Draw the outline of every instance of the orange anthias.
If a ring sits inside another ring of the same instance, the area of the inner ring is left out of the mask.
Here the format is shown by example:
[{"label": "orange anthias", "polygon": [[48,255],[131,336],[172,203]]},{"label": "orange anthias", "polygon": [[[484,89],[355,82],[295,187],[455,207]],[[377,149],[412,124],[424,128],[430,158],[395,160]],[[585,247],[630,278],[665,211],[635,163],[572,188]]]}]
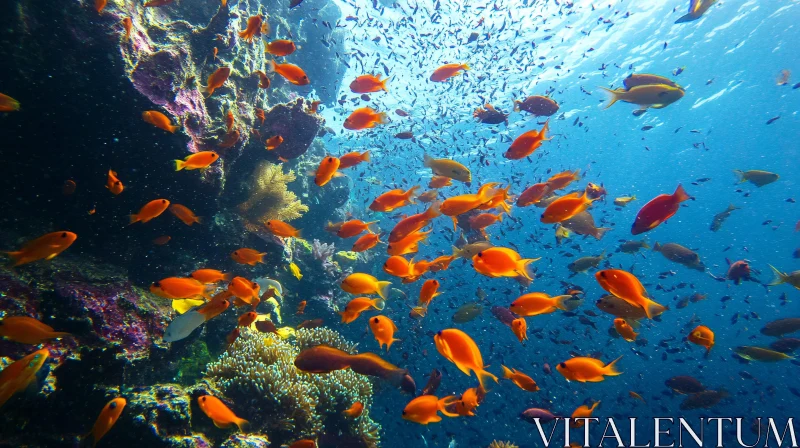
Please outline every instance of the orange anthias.
[{"label": "orange anthias", "polygon": [[553,192],[567,187],[571,183],[580,179],[579,170],[575,170],[574,172],[570,171],[566,171],[558,173],[550,177],[546,182],[549,187],[549,191]]},{"label": "orange anthias", "polygon": [[344,222],[336,234],[341,238],[349,238],[360,234],[365,231],[371,233],[375,233],[370,230],[370,226],[377,223],[379,221],[364,222],[358,219],[355,219]]},{"label": "orange anthias", "polygon": [[25,244],[20,250],[7,252],[5,253],[14,260],[14,266],[18,266],[42,259],[49,260],[54,258],[73,244],[77,238],[76,233],[65,231],[59,231],[46,234]]},{"label": "orange anthias", "polygon": [[290,40],[278,39],[265,44],[265,52],[277,57],[287,56],[293,53],[297,48],[294,42]]},{"label": "orange anthias", "polygon": [[198,404],[201,409],[214,423],[214,425],[220,428],[225,428],[235,424],[241,432],[245,432],[249,422],[237,416],[219,399],[211,395],[198,396]]},{"label": "orange anthias", "polygon": [[381,348],[386,345],[387,353],[394,342],[400,340],[393,338],[394,333],[398,330],[396,325],[386,316],[379,315],[369,319],[369,326],[373,333]]},{"label": "orange anthias", "polygon": [[117,176],[117,173],[112,170],[109,170],[106,184],[106,188],[115,195],[118,195],[123,192],[124,186]]},{"label": "orange anthias", "polygon": [[527,332],[527,325],[523,316],[519,318],[515,319],[511,322],[511,327],[512,331],[517,338],[521,342],[528,339]]},{"label": "orange anthias", "polygon": [[368,233],[363,235],[356,240],[351,250],[354,252],[363,252],[370,249],[374,247],[381,242],[378,234]]},{"label": "orange anthias", "polygon": [[548,130],[549,120],[548,120],[540,131],[532,130],[525,133],[516,138],[504,155],[505,158],[515,160],[524,158],[530,155],[541,146],[542,142],[549,140],[546,135]]},{"label": "orange anthias", "polygon": [[582,382],[598,382],[603,381],[605,376],[616,376],[622,373],[616,370],[615,365],[621,358],[621,356],[610,363],[606,365],[599,359],[584,357],[574,357],[557,365],[557,370],[568,380]]},{"label": "orange anthias", "polygon": [[388,240],[391,244],[400,241],[410,234],[419,230],[426,226],[431,220],[441,215],[439,210],[440,204],[438,203],[434,203],[424,212],[410,216],[398,222],[390,233]]},{"label": "orange anthias", "polygon": [[384,124],[389,122],[388,115],[384,112],[378,112],[369,107],[362,107],[353,111],[344,122],[344,128],[350,130],[361,130],[374,127],[379,124]]},{"label": "orange anthias", "polygon": [[278,135],[276,135],[266,140],[265,144],[266,150],[271,151],[275,149],[280,146],[283,142],[284,140],[282,136]]},{"label": "orange anthias", "polygon": [[120,397],[112,400],[105,405],[101,411],[90,433],[93,439],[93,446],[96,446],[99,441],[116,423],[127,403],[126,399]]},{"label": "orange anthias", "polygon": [[272,70],[280,75],[290,83],[296,85],[301,86],[310,84],[310,80],[304,71],[297,65],[286,63],[282,64],[276,63],[274,60],[270,61]]},{"label": "orange anthias", "polygon": [[565,221],[586,210],[592,204],[595,199],[588,198],[586,194],[581,195],[578,192],[560,197],[549,204],[541,216],[540,221],[546,224],[552,224]]},{"label": "orange anthias", "polygon": [[423,395],[414,399],[408,403],[402,412],[402,418],[414,422],[425,425],[438,422],[443,419],[436,414],[439,412],[448,417],[458,417],[458,414],[447,411],[446,407],[454,403],[458,400],[454,394],[441,399],[433,395]]},{"label": "orange anthias", "polygon": [[533,392],[539,391],[539,388],[535,381],[529,376],[515,369],[510,369],[502,364],[503,373],[503,377],[510,380],[521,389],[526,391]]},{"label": "orange anthias", "polygon": [[180,204],[174,204],[174,203],[169,206],[169,211],[186,225],[190,226],[196,223],[201,223],[201,219],[195,215],[193,211],[186,207]]},{"label": "orange anthias", "polygon": [[433,231],[429,230],[427,231],[417,231],[412,233],[397,241],[387,245],[387,253],[392,256],[397,255],[403,255],[416,252],[418,251],[418,243],[427,239],[428,235]]},{"label": "orange anthias", "polygon": [[231,258],[238,263],[254,266],[258,263],[263,263],[263,258],[267,253],[262,253],[250,248],[241,248],[231,253]]},{"label": "orange anthias", "polygon": [[[571,416],[571,419],[577,419],[590,418],[593,412],[598,406],[601,402],[596,402],[590,407],[586,405],[582,405],[575,409]],[[576,428],[583,427],[585,423],[584,420],[571,420],[570,423],[570,427]]]},{"label": "orange anthias", "polygon": [[277,236],[285,238],[293,237],[296,238],[301,238],[301,231],[295,228],[289,224],[282,221],[276,220],[269,220],[265,222],[266,228],[272,233]]},{"label": "orange anthias", "polygon": [[260,14],[258,15],[249,17],[248,19],[246,28],[238,33],[239,37],[246,42],[252,43],[255,38],[260,36],[264,17]]},{"label": "orange anthias", "polygon": [[202,89],[202,90],[206,97],[208,97],[212,95],[216,89],[222,87],[227,80],[230,75],[231,71],[230,67],[224,66],[226,67],[220,67],[207,78],[207,86]]},{"label": "orange anthias", "polygon": [[192,278],[173,277],[169,277],[153,283],[150,287],[150,291],[158,296],[170,299],[182,299],[200,297],[209,298],[206,286],[202,283]]},{"label": "orange anthias", "polygon": [[524,259],[515,251],[509,248],[497,247],[490,247],[478,253],[472,257],[473,266],[476,271],[481,274],[490,277],[516,277],[521,276],[529,280],[532,280],[527,268],[529,264],[540,259]]},{"label": "orange anthias", "polygon": [[140,209],[139,213],[130,215],[130,224],[138,222],[146,223],[162,214],[169,207],[170,203],[167,199],[156,199],[146,204]]},{"label": "orange anthias", "polygon": [[358,318],[361,314],[363,312],[372,308],[380,311],[384,309],[385,305],[385,301],[382,299],[371,299],[367,297],[359,297],[352,300],[348,303],[343,311],[339,312],[342,319],[342,323],[349,324]]},{"label": "orange anthias", "polygon": [[204,284],[208,284],[215,283],[223,281],[229,281],[231,277],[229,273],[224,273],[221,271],[213,269],[198,269],[193,272],[190,276],[194,279]]},{"label": "orange anthias", "polygon": [[219,159],[219,155],[215,152],[211,151],[201,151],[188,156],[183,160],[175,160],[175,171],[185,170],[183,169],[189,170],[204,169],[209,167],[213,163]]},{"label": "orange anthias", "polygon": [[490,379],[498,381],[496,376],[485,370],[481,353],[475,343],[467,334],[460,330],[456,329],[446,329],[438,332],[434,337],[435,344],[440,354],[447,359],[452,362],[464,373],[469,376],[471,371],[475,372],[481,386],[485,390],[487,390],[485,382]]},{"label": "orange anthias", "polygon": [[369,207],[370,210],[381,212],[389,212],[401,207],[414,203],[413,200],[416,195],[420,187],[417,185],[405,191],[401,189],[394,189],[382,194],[375,199]]},{"label": "orange anthias", "polygon": [[708,353],[714,345],[714,333],[711,329],[706,326],[700,325],[695,328],[687,337],[690,342],[696,344],[706,348]]},{"label": "orange anthias", "polygon": [[357,165],[363,162],[369,163],[371,160],[370,151],[367,150],[361,153],[357,151],[347,153],[339,158],[340,162],[339,169],[344,169],[352,167]]},{"label": "orange anthias", "polygon": [[343,175],[338,170],[341,162],[338,158],[331,156],[326,156],[320,163],[315,175],[315,184],[321,187],[327,184],[334,177],[339,177]]},{"label": "orange anthias", "polygon": [[672,195],[662,194],[653,199],[643,206],[638,213],[632,226],[631,233],[637,235],[653,229],[673,216],[680,207],[680,203],[691,198],[683,188],[682,185],[678,185],[675,191]]},{"label": "orange anthias", "polygon": [[67,332],[57,332],[51,327],[33,318],[26,316],[9,316],[0,321],[0,336],[19,343],[36,345],[50,339],[67,337],[72,336]]},{"label": "orange anthias", "polygon": [[49,349],[40,349],[6,366],[0,373],[0,408],[16,393],[26,389],[36,377],[36,373],[40,370],[50,354]]},{"label": "orange anthias", "polygon": [[470,70],[470,66],[465,63],[452,63],[441,66],[435,70],[432,74],[429,79],[434,82],[442,82],[447,80],[452,77],[460,74],[464,71]]},{"label": "orange anthias", "polygon": [[181,127],[177,125],[172,125],[168,117],[162,113],[158,111],[144,111],[142,115],[143,120],[148,123],[159,128],[167,131],[174,134]]},{"label": "orange anthias", "polygon": [[667,308],[657,303],[649,298],[644,287],[638,279],[632,274],[623,270],[611,269],[599,271],[595,273],[595,277],[600,286],[611,294],[624,300],[632,305],[641,308],[645,311],[647,317],[650,319],[664,312]]},{"label": "orange anthias", "polygon": [[389,78],[381,80],[381,75],[372,75],[371,74],[358,76],[354,81],[351,82],[349,87],[353,93],[370,93],[382,91],[388,91],[386,84],[389,80]]},{"label": "orange anthias", "polygon": [[516,201],[516,205],[519,207],[525,207],[537,203],[550,192],[550,186],[546,182],[542,182],[533,185],[524,190],[519,196]]},{"label": "orange anthias", "polygon": [[552,313],[559,309],[565,311],[572,311],[580,302],[580,300],[575,300],[575,305],[568,302],[574,298],[570,295],[561,295],[552,297],[545,293],[537,292],[522,295],[511,303],[509,310],[518,315],[526,317]]},{"label": "orange anthias", "polygon": [[631,326],[624,318],[619,317],[614,320],[614,328],[622,338],[629,342],[634,342],[638,334],[634,332],[633,328]]},{"label": "orange anthias", "polygon": [[437,292],[440,285],[439,281],[435,279],[429,279],[424,282],[422,287],[421,287],[418,301],[418,305],[427,307],[430,302],[437,296],[441,295],[441,292]]},{"label": "orange anthias", "polygon": [[361,402],[355,402],[352,406],[342,413],[351,418],[358,418],[362,414],[364,407]]},{"label": "orange anthias", "polygon": [[388,296],[391,285],[391,282],[385,281],[380,281],[376,278],[368,274],[362,273],[354,273],[349,275],[341,282],[340,287],[346,292],[353,294],[378,294],[382,299],[386,300]]}]

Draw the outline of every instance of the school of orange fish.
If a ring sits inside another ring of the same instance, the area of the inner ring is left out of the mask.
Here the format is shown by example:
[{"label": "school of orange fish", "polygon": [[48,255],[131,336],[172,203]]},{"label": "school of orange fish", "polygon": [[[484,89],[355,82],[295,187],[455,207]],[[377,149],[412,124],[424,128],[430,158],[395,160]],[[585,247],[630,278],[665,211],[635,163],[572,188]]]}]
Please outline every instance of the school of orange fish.
[{"label": "school of orange fish", "polygon": [[[597,229],[590,214],[593,202],[606,199],[605,187],[589,183],[585,188],[564,192],[580,178],[579,170],[561,172],[517,192],[497,182],[485,182],[472,193],[440,198],[440,190],[457,182],[470,186],[474,180],[468,167],[451,159],[426,156],[421,164],[433,172],[426,192],[419,186],[388,191],[373,199],[369,211],[387,213],[419,203],[429,204],[425,211],[405,216],[383,234],[373,223],[356,219],[328,224],[326,230],[342,239],[355,238],[353,252],[373,251],[385,243],[388,257],[382,266],[384,272],[405,284],[415,283],[427,274],[447,271],[455,259],[469,260],[475,272],[490,278],[513,277],[527,288],[536,276],[531,267],[539,258],[527,258],[513,249],[488,243],[488,231],[515,207],[541,207],[540,224],[555,225],[557,237],[571,232],[600,239],[606,229]],[[440,413],[449,417],[472,416],[499,377],[487,371],[479,347],[469,335],[457,328],[437,331],[433,339],[439,354],[468,376],[474,373],[479,383],[459,396],[436,397],[435,392],[439,378],[432,377],[422,394],[411,400],[402,411],[402,418],[422,424],[441,421]],[[264,298],[257,282],[210,268],[200,268],[185,277],[169,277],[151,284],[151,293],[175,301],[178,312],[194,311],[202,314],[207,322],[233,307],[247,310],[238,317],[238,327],[250,326],[258,319],[257,307]],[[616,317],[612,325],[625,341],[635,342],[640,319],[653,319],[669,309],[655,301],[635,274],[621,269],[599,269],[595,274],[596,283],[637,317]],[[407,371],[370,354],[351,355],[329,347],[317,347],[303,351],[296,360],[298,369],[317,374],[348,368],[357,372],[383,378],[414,394],[416,389]],[[668,106],[684,97],[684,88],[663,76],[636,73],[625,79],[624,87],[609,91],[608,108],[619,100],[638,106],[635,114]],[[505,323],[521,343],[528,338],[526,318],[562,311],[571,312],[581,305],[582,289],[572,287],[563,295],[534,292],[521,295],[508,305],[512,317]],[[355,272],[343,279],[340,289],[354,296],[340,313],[342,325],[356,322],[363,313],[383,310],[389,300],[391,281],[382,281],[367,273]],[[406,257],[417,252],[443,214],[451,219],[455,231],[459,226],[482,237],[454,249],[454,253],[429,260]],[[661,194],[643,205],[631,225],[631,235],[649,232],[679,213],[682,203],[692,197],[678,184],[673,192]],[[16,251],[8,252],[15,266],[56,257],[76,242],[77,234],[59,230],[34,239]],[[0,373],[0,406],[30,383],[50,352],[42,348],[10,365]],[[558,364],[555,369],[568,381],[597,382],[621,374],[614,361],[575,356]],[[28,316],[5,317],[0,326],[0,335],[20,343],[39,344],[51,338],[70,337]],[[345,169],[371,162],[370,151],[355,151],[340,156],[328,155],[321,160],[313,178],[316,185],[322,189]],[[146,224],[168,210],[188,226],[202,222],[188,207],[158,197],[130,216],[130,224]],[[535,129],[517,136],[502,157],[521,163],[549,141],[550,120]],[[220,427],[236,425],[243,432],[248,424],[216,397],[208,395],[197,398],[200,408]],[[343,123],[346,130],[354,131],[377,128],[388,122],[387,114],[366,106],[353,110]],[[389,317],[379,314],[368,317],[368,324],[380,348],[391,349],[399,329]],[[115,398],[105,406],[91,433],[95,444],[113,426],[126,404],[125,398]],[[424,319],[431,302],[441,295],[440,280],[429,278],[421,284],[417,305],[410,310],[413,319]],[[516,102],[515,109],[537,116],[552,116],[559,108],[551,98],[535,95]],[[175,161],[175,171],[207,169],[221,158],[215,151],[202,151]],[[349,88],[355,94],[373,94],[388,90],[388,79],[366,73],[352,81]],[[308,75],[296,64],[271,62],[272,71],[296,86],[309,85]],[[470,68],[467,63],[449,63],[437,68],[429,77],[430,82],[451,82]],[[267,32],[263,15],[249,17],[238,37],[251,44]],[[518,369],[502,366],[503,377],[527,392],[540,390],[533,378]],[[744,346],[736,352],[745,359],[767,361],[789,359],[788,355],[762,348]],[[714,331],[701,324],[684,336],[692,343],[711,351],[714,345]],[[142,114],[143,121],[173,134],[182,128],[159,111],[150,110]],[[252,248],[237,248],[230,255],[239,264],[253,266],[263,262],[264,253]],[[265,221],[264,228],[279,238],[300,238],[300,231],[284,221]],[[209,75],[203,91],[208,97],[228,81],[230,67],[222,66]],[[266,51],[277,58],[292,55],[298,48],[291,40],[264,42]],[[678,245],[659,248],[666,257],[690,267],[699,262]],[[759,188],[778,179],[776,174],[756,170],[738,173],[742,181],[749,181]],[[725,277],[737,283],[752,279],[749,264],[743,260],[731,264]],[[240,139],[230,112],[225,118],[228,134],[218,145],[225,149]],[[109,170],[105,186],[113,196],[123,194],[125,187],[115,171]],[[774,269],[778,278],[773,284],[788,283],[800,290],[800,271],[786,274]],[[0,112],[19,112],[19,102],[0,93]],[[476,119],[487,122],[500,113],[489,105],[475,112]],[[261,137],[267,152],[281,146],[282,135]],[[579,406],[571,417],[589,417],[597,406]],[[344,413],[353,419],[359,416],[364,406],[358,403]],[[582,269],[577,260],[577,272],[599,267],[599,260],[589,260]],[[613,201],[619,207],[627,206],[636,197],[620,197]],[[292,448],[317,446],[312,439],[292,443]],[[267,74],[258,72],[261,89],[271,86]],[[165,6],[171,1],[151,0],[144,7]],[[783,335],[800,328],[796,321],[779,332]],[[702,8],[694,21],[714,2],[692,2]],[[319,102],[309,103],[307,113],[316,113]],[[721,225],[727,215],[721,213],[712,225]],[[98,13],[105,7],[105,0],[95,0]],[[230,344],[238,337],[238,328],[227,338]],[[130,19],[122,22],[125,33],[130,33]],[[255,118],[264,121],[264,110],[257,110]],[[296,313],[302,314],[306,303],[302,300]],[[65,186],[65,192],[75,190],[74,182]],[[168,235],[153,243],[167,244]]]}]

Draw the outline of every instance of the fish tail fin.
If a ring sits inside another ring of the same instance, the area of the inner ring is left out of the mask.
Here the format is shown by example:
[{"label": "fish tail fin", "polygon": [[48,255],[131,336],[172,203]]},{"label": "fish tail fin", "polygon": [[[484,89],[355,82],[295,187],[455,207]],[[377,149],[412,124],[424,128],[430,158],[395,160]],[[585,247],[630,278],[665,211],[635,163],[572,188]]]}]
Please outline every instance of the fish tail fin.
[{"label": "fish tail fin", "polygon": [[662,313],[668,309],[666,307],[656,302],[646,298],[647,301],[644,307],[644,310],[648,318],[651,319],[656,316],[660,315]]},{"label": "fish tail fin", "polygon": [[675,191],[673,195],[678,202],[682,202],[687,200],[691,198],[688,194],[684,189],[681,184],[679,184]]},{"label": "fish tail fin", "polygon": [[277,67],[278,69],[277,62],[276,64],[275,60],[270,60],[268,66],[268,70],[272,72],[277,72]]},{"label": "fish tail fin", "polygon": [[457,229],[458,221],[457,216],[451,216],[451,218],[453,222],[453,230],[454,232],[458,230]]},{"label": "fish tail fin", "polygon": [[426,218],[429,220],[437,217],[441,215],[442,214],[439,208],[442,202],[436,201],[425,211]]},{"label": "fish tail fin", "polygon": [[652,250],[656,251],[660,251],[661,247],[661,245],[657,242],[653,244]]},{"label": "fish tail fin", "polygon": [[[503,220],[503,214],[501,213],[500,212],[497,216],[497,220],[500,222],[504,221]],[[510,213],[510,210],[509,211]]]},{"label": "fish tail fin", "polygon": [[490,379],[497,383],[498,379],[496,376],[489,372],[484,369],[476,370],[475,373],[479,381],[480,387],[487,391],[490,390],[486,386],[486,382]]},{"label": "fish tail fin", "polygon": [[361,154],[361,160],[364,162],[370,162],[371,160],[370,152],[368,149],[367,151],[363,151],[365,152]]},{"label": "fish tail fin", "polygon": [[455,413],[452,413],[446,410],[447,406],[449,406],[459,400],[455,395],[451,395],[438,400],[437,405],[438,410],[444,415],[450,417],[459,417],[459,415]]},{"label": "fish tail fin", "polygon": [[542,258],[528,259],[522,259],[517,262],[516,268],[516,272],[521,275],[528,280],[533,280],[533,279],[529,271],[528,266],[532,263],[541,259]]},{"label": "fish tail fin", "polygon": [[609,94],[609,100],[603,108],[604,109],[606,109],[610,107],[620,99],[620,98],[617,92],[613,90],[609,89],[605,87],[599,87],[603,90]]},{"label": "fish tail fin", "polygon": [[391,282],[387,281],[379,281],[378,284],[378,290],[377,292],[380,297],[385,301],[388,297],[391,285]]},{"label": "fish tail fin", "polygon": [[386,304],[385,300],[381,298],[376,299],[372,300],[372,304],[375,309],[379,311],[381,311],[385,308],[385,304]]},{"label": "fish tail fin", "polygon": [[129,225],[135,223],[139,221],[139,216],[136,214],[132,214],[128,216],[130,220]]},{"label": "fish tail fin", "polygon": [[573,311],[581,305],[583,301],[575,298],[571,295],[562,295],[554,297],[556,309],[557,308],[564,311],[569,312]]},{"label": "fish tail fin", "polygon": [[382,90],[388,92],[388,90],[387,85],[386,85],[391,78],[391,76],[390,76],[385,79],[381,81],[380,85]]},{"label": "fish tail fin", "polygon": [[602,239],[604,235],[612,229],[611,227],[600,227],[602,228],[597,228],[595,233],[593,236],[598,240]]},{"label": "fish tail fin", "polygon": [[784,273],[783,273],[770,264],[768,266],[772,269],[775,275],[775,277],[772,282],[767,285],[768,286],[773,286],[785,283],[787,282],[788,276]]},{"label": "fish tail fin", "polygon": [[503,378],[511,378],[511,377],[513,374],[513,372],[508,368],[504,365],[501,364],[501,366],[503,370]]},{"label": "fish tail fin", "polygon": [[174,133],[181,128],[180,127],[179,125],[170,125],[169,127],[168,125],[168,130],[170,133]]},{"label": "fish tail fin", "polygon": [[20,261],[22,260],[23,256],[23,252],[21,251],[13,251],[11,252],[6,252],[7,255],[15,262],[14,266],[21,264]]},{"label": "fish tail fin", "polygon": [[454,246],[452,246],[452,254],[453,256],[458,258],[462,258],[463,252],[462,250]]},{"label": "fish tail fin", "polygon": [[620,356],[608,364],[603,368],[603,374],[607,376],[616,376],[621,374],[622,372],[618,371],[616,368],[616,363],[623,357],[621,356]]},{"label": "fish tail fin", "polygon": [[408,201],[409,200],[413,202],[413,200],[417,195],[418,197],[418,190],[421,188],[420,185],[415,185],[405,192],[408,197]]},{"label": "fish tail fin", "polygon": [[235,423],[239,429],[242,433],[246,433],[248,430],[250,425],[249,421],[246,420],[241,418],[236,418]]},{"label": "fish tail fin", "polygon": [[469,64],[467,63],[463,63],[462,65],[461,63],[461,68],[466,71],[471,70],[471,68]]},{"label": "fish tail fin", "polygon": [[389,123],[391,121],[390,120],[386,112],[381,112],[377,114],[377,119],[378,123],[383,124]]},{"label": "fish tail fin", "polygon": [[298,229],[294,232],[293,237],[295,238],[302,239],[302,230],[300,229]]},{"label": "fish tail fin", "polygon": [[180,160],[176,159],[175,161],[174,159],[175,167],[175,171],[179,171],[184,169],[186,164],[183,160]]},{"label": "fish tail fin", "polygon": [[520,107],[521,101],[518,100],[514,100],[514,106],[513,110],[516,112],[518,112],[521,110]]}]

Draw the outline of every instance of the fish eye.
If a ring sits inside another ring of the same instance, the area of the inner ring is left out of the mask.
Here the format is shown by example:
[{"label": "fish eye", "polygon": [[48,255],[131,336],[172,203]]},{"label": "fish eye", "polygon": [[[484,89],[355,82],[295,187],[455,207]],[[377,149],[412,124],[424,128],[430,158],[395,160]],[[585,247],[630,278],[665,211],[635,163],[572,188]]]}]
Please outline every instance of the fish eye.
[{"label": "fish eye", "polygon": [[567,367],[567,365],[563,362],[559,364],[559,367],[563,369],[566,369]]},{"label": "fish eye", "polygon": [[606,277],[606,273],[605,271],[601,271],[600,274],[600,276],[604,278]]},{"label": "fish eye", "polygon": [[205,402],[206,398],[205,396],[204,396],[199,399],[203,402]]},{"label": "fish eye", "polygon": [[67,233],[65,232],[63,232],[61,236],[62,238],[66,238],[67,237]]},{"label": "fish eye", "polygon": [[482,252],[479,252],[477,255],[480,257],[482,257]]},{"label": "fish eye", "polygon": [[163,203],[166,203],[167,201],[163,199],[162,200],[161,202]]},{"label": "fish eye", "polygon": [[117,403],[115,402],[111,402],[109,405],[109,409],[113,409],[112,410],[116,408],[117,407]]},{"label": "fish eye", "polygon": [[160,283],[158,282],[154,282],[153,285],[154,287],[159,288],[160,288]]},{"label": "fish eye", "polygon": [[402,415],[406,415],[406,411],[404,409],[402,412]]},{"label": "fish eye", "polygon": [[441,330],[437,332],[438,337],[439,336],[442,336],[443,331]]},{"label": "fish eye", "polygon": [[374,318],[374,323],[379,323],[379,318],[377,317]]}]

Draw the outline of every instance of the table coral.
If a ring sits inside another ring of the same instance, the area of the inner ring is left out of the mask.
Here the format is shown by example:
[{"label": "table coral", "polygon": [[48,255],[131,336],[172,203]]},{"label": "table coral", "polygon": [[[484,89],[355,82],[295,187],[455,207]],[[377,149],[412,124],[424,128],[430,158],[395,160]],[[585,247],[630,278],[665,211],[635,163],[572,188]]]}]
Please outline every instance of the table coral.
[{"label": "table coral", "polygon": [[[308,374],[295,369],[294,360],[301,349],[320,344],[329,344],[342,350],[353,351],[355,346],[348,342],[337,333],[327,329],[299,330],[294,341],[281,339],[273,334],[258,333],[244,328],[240,336],[218,360],[208,366],[207,376],[224,392],[225,396],[238,403],[250,403],[245,414],[254,425],[252,432],[266,434],[275,443],[279,444],[300,438],[315,438],[324,433],[331,434],[341,433],[343,437],[356,437],[362,441],[362,446],[378,446],[380,426],[369,418],[369,409],[372,402],[372,385],[367,377],[357,374],[348,369],[324,374]],[[356,420],[343,419],[341,412],[357,401],[364,405],[364,413]]]}]

